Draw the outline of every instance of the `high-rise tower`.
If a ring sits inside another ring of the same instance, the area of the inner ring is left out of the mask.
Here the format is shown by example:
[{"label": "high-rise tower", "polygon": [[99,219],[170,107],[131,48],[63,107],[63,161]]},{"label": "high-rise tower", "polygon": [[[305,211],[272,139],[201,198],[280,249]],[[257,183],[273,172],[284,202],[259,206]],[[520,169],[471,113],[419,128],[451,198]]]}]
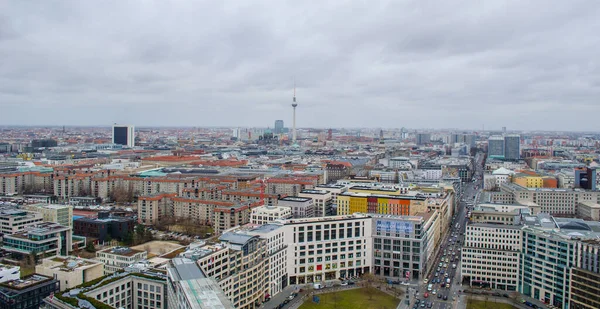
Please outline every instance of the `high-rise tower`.
[{"label": "high-rise tower", "polygon": [[292,106],[293,108],[293,120],[292,139],[293,143],[296,143],[297,136],[296,129],[296,108],[298,104],[296,102],[296,86],[294,81],[294,93]]}]

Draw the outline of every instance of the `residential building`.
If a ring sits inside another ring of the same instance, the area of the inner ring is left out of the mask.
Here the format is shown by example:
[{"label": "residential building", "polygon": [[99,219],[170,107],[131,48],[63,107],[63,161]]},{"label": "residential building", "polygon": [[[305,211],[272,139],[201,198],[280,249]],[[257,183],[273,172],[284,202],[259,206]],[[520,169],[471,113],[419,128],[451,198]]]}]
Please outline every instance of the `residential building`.
[{"label": "residential building", "polygon": [[104,274],[104,264],[96,260],[86,259],[75,257],[70,257],[58,256],[56,257],[43,259],[41,264],[36,265],[35,272],[39,274],[50,277],[53,276],[60,282],[60,289],[61,291],[73,288],[87,282],[94,280],[103,276]]},{"label": "residential building", "polygon": [[292,208],[285,206],[260,206],[252,209],[250,217],[250,223],[260,225],[267,224],[276,220],[288,219],[292,217]]},{"label": "residential building", "polygon": [[178,194],[176,193],[160,193],[152,195],[146,196],[142,196],[138,197],[138,222],[142,224],[149,225],[157,224],[160,219],[166,217],[172,217],[173,206],[173,202],[172,198]]},{"label": "residential building", "polygon": [[237,205],[233,206],[221,206],[217,207],[212,211],[214,212],[213,221],[212,220],[215,234],[220,234],[227,230],[250,222],[250,215],[251,207],[248,205]]},{"label": "residential building", "polygon": [[285,207],[290,207],[292,211],[293,218],[307,218],[315,216],[315,206],[312,198],[302,197],[294,197],[288,196],[278,200],[278,205]]},{"label": "residential building", "polygon": [[135,130],[134,126],[130,125],[120,125],[114,124],[112,130],[112,143],[114,144],[123,145],[131,148],[135,146]]},{"label": "residential building", "polygon": [[235,308],[223,292],[214,278],[206,277],[198,265],[192,260],[184,258],[173,258],[167,268],[168,278],[167,291],[168,309],[231,309]]},{"label": "residential building", "polygon": [[44,298],[59,292],[60,288],[60,282],[54,278],[36,274],[22,279],[17,279],[0,283],[0,308],[38,309],[42,304]]},{"label": "residential building", "polygon": [[0,209],[0,234],[5,235],[15,234],[25,230],[29,227],[43,222],[43,215],[37,212],[28,211],[21,209],[10,207]]},{"label": "residential building", "polygon": [[261,239],[265,239],[267,243],[267,252],[269,259],[268,266],[268,294],[266,298],[273,296],[281,292],[288,284],[287,264],[288,260],[287,251],[288,245],[285,241],[284,235],[285,231],[280,224],[267,224],[254,228],[253,228],[246,232],[246,234],[259,236]]},{"label": "residential building", "polygon": [[324,190],[330,192],[332,196],[332,199],[334,207],[337,207],[337,196],[347,191],[347,187],[343,185],[337,184],[321,184],[317,186],[316,185],[315,189],[320,190]]},{"label": "residential building", "polygon": [[232,231],[224,233],[219,239],[221,242],[214,245],[207,245],[197,248],[190,254],[200,267],[202,271],[207,277],[215,278],[225,294],[233,304],[235,308],[246,309],[258,308],[268,295],[269,291],[269,257],[267,253],[267,241],[255,235]]},{"label": "residential building", "polygon": [[326,174],[326,178],[328,182],[334,182],[340,179],[343,179],[350,175],[352,167],[351,163],[347,162],[343,162],[330,162],[326,164],[325,169]]},{"label": "residential building", "polygon": [[52,222],[60,224],[66,226],[73,226],[73,207],[69,205],[49,204],[33,204],[24,206],[25,209],[36,212],[41,213],[43,217],[43,221],[48,222]]},{"label": "residential building", "polygon": [[101,250],[96,252],[96,258],[101,261],[104,265],[104,274],[111,274],[115,272],[123,270],[126,267],[139,261],[147,259],[147,252],[145,251],[135,250],[128,247],[114,247]]},{"label": "residential building", "polygon": [[335,215],[334,211],[333,202],[333,198],[331,192],[324,190],[317,190],[311,189],[309,190],[302,190],[298,195],[298,197],[311,198],[313,202],[314,207],[315,217],[319,217],[330,216]]}]

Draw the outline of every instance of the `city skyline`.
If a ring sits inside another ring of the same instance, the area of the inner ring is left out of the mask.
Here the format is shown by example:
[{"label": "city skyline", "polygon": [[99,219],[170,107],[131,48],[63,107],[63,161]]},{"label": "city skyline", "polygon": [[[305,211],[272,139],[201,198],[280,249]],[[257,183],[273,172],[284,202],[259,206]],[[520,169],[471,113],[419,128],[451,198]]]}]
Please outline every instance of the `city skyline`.
[{"label": "city skyline", "polygon": [[0,106],[6,125],[100,125],[114,123],[131,123],[137,126],[269,126],[276,118],[292,124],[291,102],[295,77],[301,106],[297,111],[297,127],[379,127],[440,128],[462,126],[476,129],[483,123],[491,128],[507,127],[517,130],[593,131],[600,83],[595,56],[600,44],[593,31],[600,25],[600,9],[590,1],[561,2],[549,6],[543,1],[522,2],[448,3],[443,1],[423,2],[383,2],[342,5],[336,2],[324,2],[321,7],[266,1],[245,5],[238,3],[180,3],[112,2],[100,6],[90,2],[38,3],[34,6],[20,1],[9,1],[3,6],[4,18],[0,18],[0,53],[5,61],[0,69]]}]

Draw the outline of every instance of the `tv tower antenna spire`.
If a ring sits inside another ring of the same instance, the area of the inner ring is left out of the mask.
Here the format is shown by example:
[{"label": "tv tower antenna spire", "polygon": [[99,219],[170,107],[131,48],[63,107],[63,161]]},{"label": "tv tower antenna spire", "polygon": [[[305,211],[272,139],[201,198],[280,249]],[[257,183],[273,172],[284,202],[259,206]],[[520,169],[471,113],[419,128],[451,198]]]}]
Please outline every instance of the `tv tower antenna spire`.
[{"label": "tv tower antenna spire", "polygon": [[297,137],[296,128],[296,108],[298,104],[297,105],[296,98],[296,82],[294,77],[294,81],[293,100],[292,106],[293,108],[293,124],[292,137],[292,141],[295,145]]}]

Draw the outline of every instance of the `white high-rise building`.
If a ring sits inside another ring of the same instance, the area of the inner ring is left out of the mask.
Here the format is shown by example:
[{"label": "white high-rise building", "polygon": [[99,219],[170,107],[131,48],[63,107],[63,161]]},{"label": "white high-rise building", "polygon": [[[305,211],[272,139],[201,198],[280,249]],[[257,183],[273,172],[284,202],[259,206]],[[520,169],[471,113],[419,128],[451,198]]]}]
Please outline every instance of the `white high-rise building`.
[{"label": "white high-rise building", "polygon": [[133,125],[120,125],[114,124],[112,130],[112,143],[126,146],[131,148],[135,146],[135,130]]}]

